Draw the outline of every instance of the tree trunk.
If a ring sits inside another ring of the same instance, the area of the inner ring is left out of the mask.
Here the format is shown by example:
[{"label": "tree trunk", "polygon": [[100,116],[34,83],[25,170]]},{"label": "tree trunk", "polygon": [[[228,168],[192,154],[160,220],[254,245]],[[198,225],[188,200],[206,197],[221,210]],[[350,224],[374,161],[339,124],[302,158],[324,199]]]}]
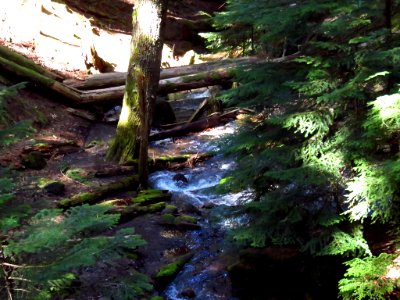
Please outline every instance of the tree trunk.
[{"label": "tree trunk", "polygon": [[385,9],[384,13],[385,19],[385,26],[390,32],[392,28],[392,10],[393,0],[385,0]]},{"label": "tree trunk", "polygon": [[165,18],[166,8],[166,0],[136,0],[132,17],[133,23],[133,28],[131,50],[131,55],[127,78],[122,110],[118,124],[116,135],[110,148],[108,154],[108,158],[122,162],[139,155],[139,171],[140,183],[144,189],[147,185],[147,157],[148,137],[150,126],[152,111],[155,102],[158,85],[161,60],[162,43],[161,34]]}]

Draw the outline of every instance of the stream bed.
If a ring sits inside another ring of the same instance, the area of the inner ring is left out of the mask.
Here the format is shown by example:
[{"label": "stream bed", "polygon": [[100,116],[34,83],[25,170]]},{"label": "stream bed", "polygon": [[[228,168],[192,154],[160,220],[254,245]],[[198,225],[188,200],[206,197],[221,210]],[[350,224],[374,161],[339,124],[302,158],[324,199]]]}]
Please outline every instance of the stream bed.
[{"label": "stream bed", "polygon": [[[228,170],[234,168],[236,163],[232,160],[228,160],[217,154],[206,161],[193,167],[174,171],[167,170],[155,172],[150,175],[150,181],[153,188],[168,190],[172,193],[174,202],[194,206],[201,214],[199,223],[201,229],[188,232],[185,238],[190,251],[195,253],[193,257],[184,267],[174,280],[165,290],[163,296],[169,300],[200,299],[204,300],[233,299],[230,282],[227,272],[227,268],[235,255],[234,246],[228,247],[225,239],[226,229],[234,224],[235,220],[224,218],[215,218],[215,211],[224,207],[231,207],[248,198],[248,193],[243,192],[235,194],[220,195],[215,192],[215,188]],[[216,141],[222,137],[234,132],[236,123],[232,122],[225,125],[198,134],[194,134],[180,139],[167,139],[151,144],[155,151],[160,151],[165,155],[182,153],[202,153],[209,152],[218,153],[218,147]],[[186,179],[176,181],[177,175]]]}]

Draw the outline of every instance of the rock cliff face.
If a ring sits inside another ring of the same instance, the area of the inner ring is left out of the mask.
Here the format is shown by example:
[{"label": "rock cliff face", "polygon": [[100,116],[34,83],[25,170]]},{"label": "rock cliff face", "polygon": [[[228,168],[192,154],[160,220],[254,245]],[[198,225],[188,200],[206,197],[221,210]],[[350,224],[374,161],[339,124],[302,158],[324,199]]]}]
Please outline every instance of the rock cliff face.
[{"label": "rock cliff face", "polygon": [[[204,50],[204,41],[198,36],[198,32],[213,30],[209,23],[208,18],[203,13],[211,14],[222,9],[224,1],[220,0],[176,0],[170,1],[169,6],[165,36],[166,44],[173,48],[178,56],[183,54],[187,51],[192,49],[198,51]],[[131,15],[135,0],[64,0],[69,7],[82,13],[87,17],[93,19],[97,26],[105,28],[109,30],[130,34],[132,27]]]},{"label": "rock cliff face", "polygon": [[[127,70],[129,59],[132,24],[131,15],[135,0],[15,0],[0,2],[0,44],[9,47],[54,71],[59,71],[68,77],[83,77],[88,73],[119,71],[123,72]],[[195,54],[204,53],[205,49],[204,41],[197,33],[212,30],[207,14],[211,14],[224,8],[221,0],[171,0],[169,5],[165,37],[165,45],[163,55],[163,67],[184,65],[194,60]]]}]

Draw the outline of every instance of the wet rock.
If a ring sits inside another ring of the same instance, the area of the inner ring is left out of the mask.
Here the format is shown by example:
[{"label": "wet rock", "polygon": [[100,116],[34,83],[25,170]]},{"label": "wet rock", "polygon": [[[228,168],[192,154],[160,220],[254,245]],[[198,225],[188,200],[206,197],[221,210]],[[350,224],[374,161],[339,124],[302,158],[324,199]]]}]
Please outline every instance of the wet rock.
[{"label": "wet rock", "polygon": [[40,170],[44,168],[47,164],[47,163],[44,156],[41,152],[37,151],[32,151],[24,157],[23,157],[22,161],[22,165],[26,168],[29,169]]},{"label": "wet rock", "polygon": [[194,205],[190,203],[182,203],[182,204],[178,206],[180,206],[180,211],[181,213],[190,214],[201,215],[201,213],[199,209]]},{"label": "wet rock", "polygon": [[196,297],[196,295],[193,289],[190,288],[186,288],[178,294],[178,297],[189,299],[192,299]]},{"label": "wet rock", "polygon": [[46,192],[51,194],[58,195],[62,194],[64,192],[65,186],[62,182],[54,181],[55,182],[50,182],[44,185],[43,188]]},{"label": "wet rock", "polygon": [[187,178],[184,174],[180,173],[179,173],[175,175],[174,175],[172,179],[177,182],[188,183],[188,179]]},{"label": "wet rock", "polygon": [[207,202],[203,204],[201,208],[204,209],[211,209],[215,207],[216,205],[214,203],[210,202]]}]

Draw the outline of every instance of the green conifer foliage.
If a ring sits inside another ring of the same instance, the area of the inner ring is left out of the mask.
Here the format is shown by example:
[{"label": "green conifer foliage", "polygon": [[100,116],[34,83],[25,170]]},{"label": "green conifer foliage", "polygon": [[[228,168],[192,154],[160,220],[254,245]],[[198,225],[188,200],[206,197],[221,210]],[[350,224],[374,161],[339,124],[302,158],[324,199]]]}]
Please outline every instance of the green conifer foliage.
[{"label": "green conifer foliage", "polygon": [[[9,239],[7,245],[3,245],[3,255],[21,266],[13,271],[13,278],[20,278],[24,280],[14,282],[15,291],[23,289],[27,294],[16,292],[17,298],[26,299],[49,299],[56,296],[63,297],[85,288],[84,283],[80,281],[80,288],[73,287],[77,280],[83,268],[94,267],[98,263],[117,264],[119,258],[123,257],[128,251],[132,251],[146,243],[130,228],[121,229],[111,236],[100,235],[99,233],[114,227],[119,218],[118,214],[106,214],[110,206],[100,204],[91,206],[85,205],[71,208],[64,213],[59,209],[44,209],[31,218],[28,224]],[[153,288],[146,277],[132,269],[122,278],[107,279],[104,284],[98,284],[97,292],[104,295],[109,294],[120,295],[118,299],[135,299]]]},{"label": "green conifer foliage", "polygon": [[[224,94],[222,98],[227,104],[256,108],[260,114],[243,121],[234,139],[224,143],[226,154],[237,156],[238,168],[223,181],[227,188],[252,188],[255,200],[245,205],[239,214],[247,214],[250,220],[247,225],[236,228],[232,234],[234,239],[252,247],[263,247],[273,245],[291,245],[311,255],[338,255],[351,260],[346,264],[349,268],[340,284],[340,295],[347,299],[382,299],[399,287],[395,281],[386,278],[383,271],[374,267],[383,256],[372,252],[364,233],[364,222],[380,223],[399,228],[399,123],[399,54],[400,46],[398,34],[394,29],[398,27],[400,1],[273,1],[228,1],[227,11],[216,16],[216,26],[222,30],[220,40],[227,46],[237,46],[232,40],[233,33],[241,34],[235,24],[243,24],[254,28],[254,48],[272,58],[299,52],[300,56],[284,63],[263,65],[240,71],[237,77],[238,87]],[[386,12],[390,3],[392,12],[391,19],[393,28],[389,28]],[[385,266],[391,266],[396,256],[386,255]],[[362,288],[357,288],[355,282],[369,279]],[[377,286],[372,278],[380,278]]]}]

